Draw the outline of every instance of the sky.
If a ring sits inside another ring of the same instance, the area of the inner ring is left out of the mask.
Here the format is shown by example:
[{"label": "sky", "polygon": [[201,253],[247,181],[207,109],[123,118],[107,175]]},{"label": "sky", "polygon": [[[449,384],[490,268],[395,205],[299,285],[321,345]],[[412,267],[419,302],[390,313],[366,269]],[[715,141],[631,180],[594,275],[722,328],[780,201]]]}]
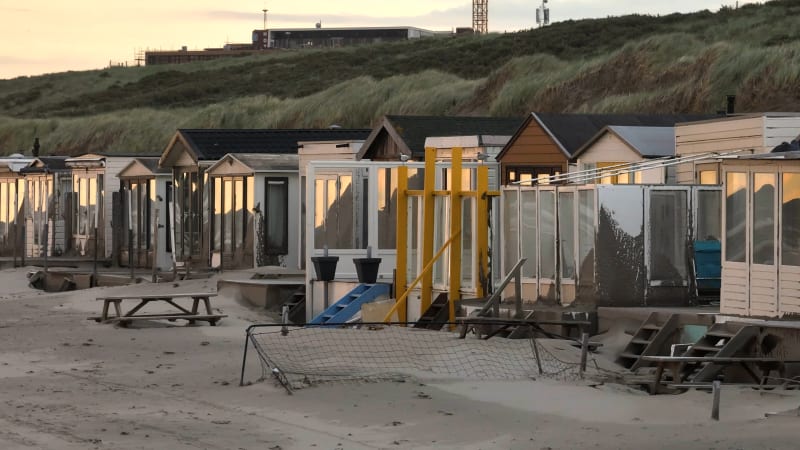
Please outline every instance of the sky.
[{"label": "sky", "polygon": [[[412,26],[435,30],[446,30],[471,26],[472,0],[312,0],[296,1],[274,0],[141,0],[125,2],[114,0],[0,0],[0,79],[74,70],[100,69],[112,64],[134,64],[136,53],[148,50],[173,50],[186,46],[190,49],[220,47],[227,43],[250,43],[252,30],[263,28],[263,9],[267,9],[268,28],[312,27],[319,21],[323,27]],[[676,0],[661,2],[634,0],[549,0],[551,22],[573,19],[606,17],[636,13],[653,15],[709,9],[715,11],[722,5],[733,5],[736,0]],[[542,0],[489,0],[489,32],[515,31],[535,27],[535,10]]]}]

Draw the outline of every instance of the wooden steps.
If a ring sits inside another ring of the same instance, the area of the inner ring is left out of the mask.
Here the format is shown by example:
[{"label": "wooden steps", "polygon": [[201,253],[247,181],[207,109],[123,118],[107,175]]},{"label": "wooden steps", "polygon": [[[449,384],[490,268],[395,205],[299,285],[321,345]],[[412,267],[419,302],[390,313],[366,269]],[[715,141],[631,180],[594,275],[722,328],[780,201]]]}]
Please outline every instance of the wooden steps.
[{"label": "wooden steps", "polygon": [[647,355],[657,355],[663,353],[665,345],[675,334],[678,330],[679,315],[675,314],[669,314],[654,312],[653,311],[637,331],[617,359],[617,362],[633,372],[640,367],[650,365],[648,362],[642,360],[641,357]]}]

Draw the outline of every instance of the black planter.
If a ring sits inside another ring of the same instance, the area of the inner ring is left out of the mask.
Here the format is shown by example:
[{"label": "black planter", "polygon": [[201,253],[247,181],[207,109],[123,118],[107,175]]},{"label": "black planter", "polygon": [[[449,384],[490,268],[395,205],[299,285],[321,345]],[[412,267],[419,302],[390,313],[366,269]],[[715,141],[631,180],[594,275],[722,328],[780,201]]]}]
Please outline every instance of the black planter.
[{"label": "black planter", "polygon": [[356,269],[359,283],[370,284],[376,284],[381,258],[355,258],[353,259]]},{"label": "black planter", "polygon": [[331,281],[335,279],[336,266],[339,259],[339,256],[319,256],[315,257],[310,257],[314,266],[316,274],[316,279],[320,281]]}]

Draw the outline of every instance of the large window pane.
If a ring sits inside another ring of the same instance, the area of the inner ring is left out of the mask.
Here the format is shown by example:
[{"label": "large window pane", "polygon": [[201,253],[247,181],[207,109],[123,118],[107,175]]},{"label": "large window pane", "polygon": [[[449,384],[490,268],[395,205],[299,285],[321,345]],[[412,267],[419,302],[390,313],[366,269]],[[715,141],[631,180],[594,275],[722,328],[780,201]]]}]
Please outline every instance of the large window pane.
[{"label": "large window pane", "polygon": [[556,271],[556,264],[555,241],[556,236],[555,209],[555,193],[552,191],[540,191],[540,228],[539,232],[540,254],[540,274],[542,278],[549,279],[555,279]]},{"label": "large window pane", "polygon": [[782,265],[800,266],[800,173],[784,173],[782,177],[783,184],[782,189],[781,226],[781,234],[782,238],[781,245]]},{"label": "large window pane", "polygon": [[536,190],[521,191],[521,221],[520,219],[521,235],[525,237],[521,242],[522,257],[527,259],[522,269],[523,277],[537,278],[537,256],[536,252],[537,246],[537,211]]},{"label": "large window pane", "polygon": [[394,249],[396,246],[397,194],[397,168],[383,168],[378,170],[378,243],[380,249]]},{"label": "large window pane", "polygon": [[519,206],[518,204],[519,194],[517,190],[507,190],[503,192],[503,211],[504,215],[503,219],[503,241],[504,271],[509,272],[519,259],[519,234],[518,230],[519,224]]},{"label": "large window pane", "polygon": [[461,280],[462,288],[469,289],[473,287],[473,262],[476,255],[473,254],[473,231],[475,227],[473,223],[474,198],[462,198],[462,216],[461,227],[462,233],[461,237],[462,247]]},{"label": "large window pane", "polygon": [[268,178],[266,182],[266,236],[265,238],[267,243],[266,250],[266,254],[284,254],[288,253],[288,179],[272,179]]},{"label": "large window pane", "polygon": [[578,274],[582,285],[591,285],[594,281],[594,242],[595,237],[594,212],[594,191],[590,190],[581,190],[579,193],[579,204],[578,257],[579,269]]},{"label": "large window pane", "polygon": [[573,192],[559,192],[559,199],[558,215],[559,219],[559,237],[561,245],[561,277],[564,279],[575,279],[575,203]]},{"label": "large window pane", "polygon": [[746,252],[747,222],[746,218],[747,188],[747,177],[745,173],[733,172],[728,172],[726,179],[726,210],[725,225],[726,229],[725,250],[726,260],[733,262],[746,262]]},{"label": "large window pane", "polygon": [[719,241],[721,238],[721,191],[700,190],[697,194],[698,203],[697,208],[697,230],[695,238],[698,240],[715,240]]},{"label": "large window pane", "polygon": [[769,173],[755,173],[753,177],[753,224],[751,245],[752,255],[752,262],[756,264],[773,265],[775,249],[775,193],[776,175]]},{"label": "large window pane", "polygon": [[683,191],[650,191],[650,213],[649,227],[650,237],[649,241],[650,249],[650,280],[668,281],[675,284],[680,284],[686,279],[687,271],[687,241],[688,216],[687,209],[687,193]]}]

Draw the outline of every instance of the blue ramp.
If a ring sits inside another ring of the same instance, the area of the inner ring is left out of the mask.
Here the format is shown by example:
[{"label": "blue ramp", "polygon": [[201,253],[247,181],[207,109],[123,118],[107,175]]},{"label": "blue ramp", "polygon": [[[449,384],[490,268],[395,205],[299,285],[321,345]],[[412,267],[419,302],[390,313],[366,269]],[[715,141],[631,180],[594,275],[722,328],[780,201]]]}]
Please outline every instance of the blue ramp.
[{"label": "blue ramp", "polygon": [[361,308],[363,304],[372,302],[385,295],[388,296],[390,293],[389,284],[361,284],[351,291],[312,320],[308,325],[322,325],[330,323],[343,323],[352,318]]}]

